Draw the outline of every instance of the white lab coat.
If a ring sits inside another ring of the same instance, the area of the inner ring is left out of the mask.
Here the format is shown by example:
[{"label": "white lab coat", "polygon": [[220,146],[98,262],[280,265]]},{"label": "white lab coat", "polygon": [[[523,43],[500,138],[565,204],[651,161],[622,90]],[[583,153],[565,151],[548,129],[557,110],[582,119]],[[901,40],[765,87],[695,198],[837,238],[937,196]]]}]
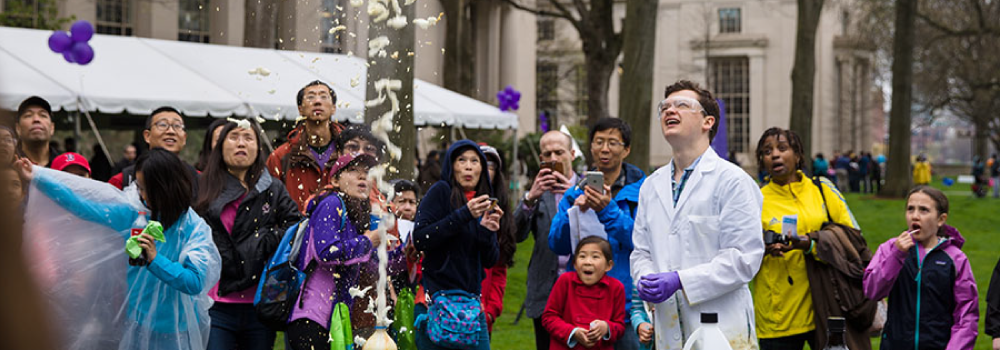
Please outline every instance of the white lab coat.
[{"label": "white lab coat", "polygon": [[656,349],[682,349],[684,343],[699,326],[701,312],[718,313],[720,327],[734,349],[757,349],[752,299],[747,284],[759,270],[764,250],[761,225],[762,195],[756,183],[745,171],[718,156],[712,149],[708,147],[688,179],[675,208],[673,202],[671,181],[673,162],[650,175],[641,187],[633,234],[634,249],[630,257],[632,277],[636,282],[643,275],[677,270],[683,287],[665,302],[655,305],[654,320]]}]

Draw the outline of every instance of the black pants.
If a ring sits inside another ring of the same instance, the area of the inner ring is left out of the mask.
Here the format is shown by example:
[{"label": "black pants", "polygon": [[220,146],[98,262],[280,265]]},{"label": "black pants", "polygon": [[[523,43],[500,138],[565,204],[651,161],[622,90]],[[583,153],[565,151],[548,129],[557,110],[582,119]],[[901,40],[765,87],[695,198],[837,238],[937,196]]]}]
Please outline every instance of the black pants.
[{"label": "black pants", "polygon": [[815,342],[815,330],[804,333],[785,337],[775,338],[759,339],[760,350],[802,350],[805,343],[809,344],[810,349],[817,349]]},{"label": "black pants", "polygon": [[543,326],[540,318],[535,318],[531,320],[533,320],[536,349],[537,350],[549,350],[550,341],[550,337],[547,331]]},{"label": "black pants", "polygon": [[290,323],[286,331],[286,340],[290,350],[308,350],[329,348],[329,330],[314,321],[307,319],[299,319]]}]

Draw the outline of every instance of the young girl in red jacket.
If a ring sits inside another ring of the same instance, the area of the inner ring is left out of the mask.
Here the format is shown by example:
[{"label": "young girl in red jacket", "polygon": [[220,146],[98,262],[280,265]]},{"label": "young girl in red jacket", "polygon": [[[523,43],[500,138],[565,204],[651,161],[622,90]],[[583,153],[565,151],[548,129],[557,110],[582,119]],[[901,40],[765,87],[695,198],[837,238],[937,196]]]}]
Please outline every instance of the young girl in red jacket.
[{"label": "young girl in red jacket", "polygon": [[624,308],[625,300],[624,286],[617,280],[605,274],[613,268],[612,251],[609,241],[596,236],[590,236],[580,240],[573,256],[573,265],[576,271],[568,272],[561,275],[554,285],[542,316],[542,324],[551,336],[550,349],[584,349],[610,350],[614,348],[614,343],[623,335],[625,312]]}]

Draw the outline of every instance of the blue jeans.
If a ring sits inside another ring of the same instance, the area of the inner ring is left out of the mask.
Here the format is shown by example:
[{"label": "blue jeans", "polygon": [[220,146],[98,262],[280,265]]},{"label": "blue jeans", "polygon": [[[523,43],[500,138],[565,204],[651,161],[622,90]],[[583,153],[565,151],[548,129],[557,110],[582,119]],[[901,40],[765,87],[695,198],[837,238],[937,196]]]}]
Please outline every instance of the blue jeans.
[{"label": "blue jeans", "polygon": [[625,323],[625,330],[622,336],[614,345],[614,350],[638,350],[640,347],[639,339],[637,334],[634,328],[631,323]]},{"label": "blue jeans", "polygon": [[276,333],[266,327],[258,321],[253,304],[215,302],[209,311],[211,319],[211,328],[207,350],[267,350],[272,349],[275,341]]},{"label": "blue jeans", "polygon": [[[426,325],[424,327],[415,331],[415,341],[417,349],[424,350],[448,349],[433,343],[429,338]],[[490,338],[485,317],[485,313],[480,313],[480,317],[481,329],[479,335],[479,345],[473,349],[475,350],[490,350]],[[414,311],[415,318],[427,313],[427,307],[421,304],[416,304]]]}]

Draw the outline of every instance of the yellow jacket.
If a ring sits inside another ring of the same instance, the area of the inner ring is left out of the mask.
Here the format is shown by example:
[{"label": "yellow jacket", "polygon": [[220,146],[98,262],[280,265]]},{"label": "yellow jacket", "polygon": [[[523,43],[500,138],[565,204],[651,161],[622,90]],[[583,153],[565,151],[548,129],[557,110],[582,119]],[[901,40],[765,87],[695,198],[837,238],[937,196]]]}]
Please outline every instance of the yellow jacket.
[{"label": "yellow jacket", "polygon": [[913,181],[915,185],[928,184],[931,180],[931,166],[929,162],[925,161],[919,161],[914,164],[913,171]]},{"label": "yellow jacket", "polygon": [[[796,249],[785,253],[783,257],[765,255],[759,272],[752,282],[755,312],[756,330],[758,338],[776,338],[804,333],[815,329],[813,305],[805,263],[805,258],[813,258],[812,254],[807,255],[801,250]],[[797,171],[802,180],[781,186],[774,183],[769,183],[761,189],[763,196],[762,225],[764,229],[782,233],[782,223],[785,216],[795,215],[797,220],[796,231],[800,237],[818,230],[827,219],[823,198],[811,179],[802,172]],[[830,213],[836,222],[854,227],[858,227],[842,195],[828,179],[821,177],[827,203],[830,205]]]}]

